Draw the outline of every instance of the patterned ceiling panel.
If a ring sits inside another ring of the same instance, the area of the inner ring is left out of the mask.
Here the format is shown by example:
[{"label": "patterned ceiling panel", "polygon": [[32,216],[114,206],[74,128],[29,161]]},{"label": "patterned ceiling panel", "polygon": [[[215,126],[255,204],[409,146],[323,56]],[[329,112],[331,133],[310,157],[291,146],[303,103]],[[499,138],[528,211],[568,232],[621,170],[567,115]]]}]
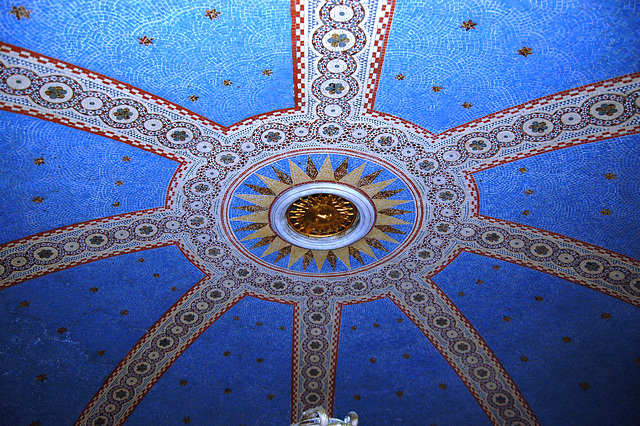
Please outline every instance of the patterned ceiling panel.
[{"label": "patterned ceiling panel", "polygon": [[[581,214],[569,215],[570,226],[557,227],[561,220],[528,223],[491,196],[499,188],[507,201],[520,186],[496,170],[531,169],[552,179],[554,170],[566,175],[585,166],[603,180],[618,172],[638,179],[622,162],[616,172],[589,161],[563,170],[564,163],[592,151],[584,145],[611,147],[640,133],[640,76],[636,56],[616,56],[624,66],[604,67],[599,59],[616,54],[598,39],[593,62],[574,62],[548,48],[567,25],[560,19],[576,7],[572,2],[560,8],[506,4],[458,3],[432,11],[421,30],[407,14],[418,6],[397,4],[392,0],[293,0],[290,4],[208,5],[131,5],[141,18],[111,14],[101,2],[90,3],[88,16],[104,19],[94,26],[119,33],[118,44],[100,34],[109,54],[135,66],[125,73],[94,53],[101,45],[75,40],[82,49],[76,61],[56,42],[56,58],[26,31],[0,44],[0,109],[44,123],[119,143],[180,163],[169,181],[154,177],[154,162],[145,162],[140,184],[165,192],[163,205],[66,224],[52,221],[46,232],[25,236],[0,246],[0,288],[8,294],[60,270],[79,271],[73,282],[85,283],[84,264],[99,265],[98,260],[178,250],[202,278],[165,299],[153,320],[136,331],[137,341],[117,363],[102,363],[101,384],[76,397],[86,402],[67,411],[64,420],[79,425],[112,425],[145,423],[146,414],[216,423],[217,412],[197,408],[200,400],[233,401],[250,378],[232,372],[270,346],[272,328],[236,333],[231,313],[254,305],[256,322],[274,325],[276,317],[287,316],[287,337],[278,334],[280,364],[261,382],[276,389],[274,375],[281,375],[285,355],[291,369],[287,392],[280,386],[265,398],[280,425],[298,421],[304,411],[317,406],[346,408],[343,390],[350,378],[337,370],[344,346],[343,309],[370,302],[361,315],[372,315],[390,303],[412,328],[397,344],[404,347],[412,332],[452,369],[441,377],[457,376],[468,392],[446,419],[455,424],[472,424],[480,410],[493,425],[537,425],[550,418],[564,418],[518,382],[540,383],[537,375],[515,375],[509,334],[496,332],[473,312],[528,308],[532,305],[486,291],[471,312],[451,288],[460,282],[456,258],[479,255],[519,265],[510,270],[514,286],[524,285],[520,267],[553,277],[545,286],[573,285],[576,304],[590,291],[611,304],[599,317],[605,322],[640,307],[640,260],[615,251],[620,247],[572,230],[579,227]],[[449,83],[409,81],[425,69],[399,70],[397,52],[416,51],[437,54],[439,62],[463,64],[460,52],[483,51],[473,74],[441,66],[442,72],[457,75]],[[362,405],[363,420],[383,398],[399,415],[376,420],[377,424],[409,423],[434,400],[417,396],[418,383],[406,384],[416,403],[379,382],[361,383],[361,388],[381,397]],[[172,395],[178,373],[191,369],[205,379],[187,413],[153,409],[165,400],[151,395]],[[587,9],[581,28],[607,30],[613,11],[622,14],[616,40],[633,40],[623,7]],[[240,357],[214,376],[208,375],[207,341],[230,342],[237,336]],[[13,6],[3,18],[3,30],[46,22],[47,10],[40,5]],[[114,277],[112,287],[145,288],[158,298],[163,290],[152,282]],[[500,16],[515,16],[553,30],[512,35],[516,25]],[[590,393],[596,382],[563,374],[559,387]],[[460,107],[431,111],[429,89],[434,95],[452,93]],[[26,370],[9,368],[11,377],[33,386],[49,384]],[[31,308],[27,292],[21,302],[8,300],[15,323]],[[234,402],[232,412],[245,416],[246,400],[259,402],[266,389],[251,388],[241,409]],[[266,63],[271,56],[292,59],[291,76]],[[41,423],[38,409],[18,413],[23,422]],[[605,209],[594,196],[577,195],[593,211]],[[60,3],[55,19],[73,13],[76,3]],[[458,99],[457,88],[473,86],[475,99]],[[179,75],[184,69],[198,82],[199,95]],[[545,81],[539,78],[543,61],[556,70]],[[368,343],[351,351],[358,360],[375,345]],[[373,378],[364,367],[352,376],[362,381]],[[598,223],[600,234],[617,225],[615,220]],[[537,339],[531,328],[522,327],[519,337]],[[341,218],[327,236],[322,229],[333,218]],[[414,373],[401,369],[399,378],[383,382],[404,381]],[[290,394],[289,413],[284,414],[281,397]],[[631,359],[622,360],[625,372],[637,367]],[[608,401],[621,419],[629,412]],[[104,311],[119,319],[110,300]],[[196,59],[189,46],[209,53]],[[436,50],[415,42],[416,38],[439,46]],[[391,357],[396,348],[380,352],[379,358]],[[52,371],[67,364],[50,359]],[[20,138],[44,137],[25,130]],[[146,60],[157,48],[161,58]],[[455,33],[453,46],[442,40]],[[615,378],[611,365],[603,375]],[[257,112],[262,114],[224,127]],[[207,68],[208,54],[217,65]],[[212,79],[221,84],[209,92]],[[477,17],[462,12],[477,9]],[[552,152],[567,149],[565,157]],[[250,66],[235,66],[246,59]]]}]

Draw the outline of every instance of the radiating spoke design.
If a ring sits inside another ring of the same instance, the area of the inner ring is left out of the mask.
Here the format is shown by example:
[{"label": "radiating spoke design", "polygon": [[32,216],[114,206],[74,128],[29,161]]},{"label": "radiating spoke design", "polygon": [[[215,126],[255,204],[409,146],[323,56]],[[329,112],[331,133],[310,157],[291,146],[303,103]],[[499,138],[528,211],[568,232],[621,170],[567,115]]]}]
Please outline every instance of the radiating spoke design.
[{"label": "radiating spoke design", "polygon": [[113,371],[86,407],[75,423],[77,425],[119,425],[123,423],[150,389],[155,385],[162,375],[188,347],[194,341],[211,325],[244,296],[245,292],[240,289],[241,281],[231,276],[217,278],[205,277],[182,297],[152,326]]},{"label": "radiating spoke design", "polygon": [[494,425],[539,425],[538,421],[528,404],[507,372],[482,338],[449,298],[431,281],[431,280],[411,279],[400,282],[389,297],[420,329],[452,367],[467,387],[485,413]]},{"label": "radiating spoke design", "polygon": [[580,241],[558,234],[494,218],[481,216],[459,226],[454,234],[457,241],[467,251],[504,260],[523,265],[584,286],[616,298],[636,306],[640,306],[640,261],[588,243]]},{"label": "radiating spoke design", "polygon": [[[328,298],[319,297],[311,297],[295,306],[294,317],[294,352],[292,356],[292,422],[298,421],[303,411],[319,406],[325,407],[330,412],[333,408],[335,385],[336,367],[340,322],[340,308]],[[328,291],[324,286],[317,286],[316,292]]]},{"label": "radiating spoke design", "polygon": [[43,275],[100,259],[137,251],[173,244],[177,241],[176,236],[175,220],[168,209],[160,208],[124,214],[77,224],[23,238],[0,246],[0,289]]},{"label": "radiating spoke design", "polygon": [[[206,157],[219,144],[225,129],[213,122],[169,102],[107,77],[4,43],[0,43],[0,109],[36,117],[124,142],[151,152],[174,159]],[[10,67],[2,64],[12,63]]]}]

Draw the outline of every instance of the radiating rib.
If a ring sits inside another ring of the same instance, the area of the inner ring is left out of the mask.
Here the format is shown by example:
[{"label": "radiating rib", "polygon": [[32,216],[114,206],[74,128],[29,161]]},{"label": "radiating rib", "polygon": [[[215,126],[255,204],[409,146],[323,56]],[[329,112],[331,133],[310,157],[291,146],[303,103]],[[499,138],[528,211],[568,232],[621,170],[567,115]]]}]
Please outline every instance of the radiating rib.
[{"label": "radiating rib", "polygon": [[213,323],[244,296],[244,292],[232,291],[234,285],[228,284],[234,277],[221,277],[214,281],[211,277],[205,277],[181,298],[151,327],[117,366],[85,408],[74,425],[92,425],[97,424],[122,425],[146,394],[180,355]]},{"label": "radiating rib", "polygon": [[333,408],[335,385],[337,350],[340,325],[340,307],[330,302],[326,299],[314,299],[322,302],[320,307],[313,307],[312,301],[308,300],[295,305],[294,314],[292,368],[292,399],[291,416],[292,422],[297,422],[303,411],[319,406],[325,407],[330,412]]},{"label": "radiating rib", "polygon": [[108,257],[173,244],[176,240],[173,233],[164,225],[171,220],[170,211],[164,208],[156,208],[99,219],[72,225],[34,235],[10,242],[0,246],[0,289],[5,288],[42,275]]},{"label": "radiating rib", "polygon": [[636,306],[640,306],[640,261],[583,241],[576,240],[566,236],[516,223],[484,216],[478,216],[462,226],[456,234],[457,242],[467,251],[504,260],[532,268],[595,290]]},{"label": "radiating rib", "polygon": [[640,91],[637,87],[640,82],[640,72],[561,92],[502,111],[447,131],[435,138],[434,144],[440,147],[436,155],[440,167],[451,167],[473,172],[553,150],[636,133],[640,133]]},{"label": "radiating rib", "polygon": [[224,134],[225,129],[215,123],[167,101],[135,88],[93,72],[5,43],[0,43],[0,72],[7,82],[6,88],[0,89],[0,109],[36,117],[117,140],[173,159],[188,157],[206,156]]},{"label": "radiating rib", "polygon": [[450,299],[430,280],[413,280],[404,282],[389,297],[420,329],[452,367],[474,397],[493,425],[539,425],[538,420],[514,382],[483,339]]}]

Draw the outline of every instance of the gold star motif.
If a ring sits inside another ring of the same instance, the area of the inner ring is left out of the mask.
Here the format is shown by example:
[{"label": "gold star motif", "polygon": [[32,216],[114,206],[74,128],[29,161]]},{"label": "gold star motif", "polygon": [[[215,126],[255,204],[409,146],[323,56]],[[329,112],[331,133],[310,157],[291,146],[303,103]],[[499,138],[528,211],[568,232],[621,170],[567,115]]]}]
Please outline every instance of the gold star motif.
[{"label": "gold star motif", "polygon": [[528,210],[524,210],[522,213],[523,215],[528,216],[530,213],[530,211]]},{"label": "gold star motif", "polygon": [[539,296],[535,296],[535,298],[534,299],[539,302],[542,301],[543,301],[543,297]]},{"label": "gold star motif", "polygon": [[499,270],[500,268],[500,266],[498,265],[494,265],[491,267],[495,270]]},{"label": "gold star motif", "polygon": [[530,189],[527,189],[525,192],[526,195],[530,195],[533,194],[534,191]]},{"label": "gold star motif", "polygon": [[609,173],[607,173],[603,176],[608,180],[612,180],[617,178],[617,174]]},{"label": "gold star motif", "polygon": [[442,91],[443,88],[440,86],[432,86],[432,91],[437,93],[438,92]]},{"label": "gold star motif", "polygon": [[140,258],[139,260],[138,258],[138,262],[142,263],[146,261],[145,260],[144,258]]},{"label": "gold star motif", "polygon": [[128,315],[128,311],[126,310],[121,310],[120,313],[121,316],[125,316]]},{"label": "gold star motif", "polygon": [[268,394],[267,397],[268,400],[272,400],[274,399],[274,395],[272,394]]},{"label": "gold star motif", "polygon": [[396,321],[399,323],[402,323],[403,321],[403,319],[402,318],[398,318]]},{"label": "gold star motif", "polygon": [[185,386],[188,382],[187,380],[183,379],[182,378],[179,382],[180,387],[181,386]]},{"label": "gold star motif", "polygon": [[39,196],[35,196],[37,197],[33,197],[32,200],[34,202],[37,204],[39,204],[43,202],[44,200],[44,198]]},{"label": "gold star motif", "polygon": [[262,363],[264,360],[261,358],[257,358],[256,362],[258,363]]},{"label": "gold star motif", "polygon": [[199,97],[195,95],[190,95],[188,99],[193,102],[197,101],[199,98]]},{"label": "gold star motif", "polygon": [[128,162],[132,159],[128,156],[123,156],[122,159],[123,162]]},{"label": "gold star motif", "polygon": [[590,388],[590,384],[586,382],[583,382],[579,383],[580,388],[586,391],[586,390]]},{"label": "gold star motif", "polygon": [[471,29],[475,29],[475,25],[476,27],[477,23],[475,23],[471,20],[467,20],[469,21],[463,21],[463,22],[460,28],[464,28],[466,30],[464,31],[469,31]]},{"label": "gold star motif", "polygon": [[600,211],[602,215],[610,216],[611,214],[611,210],[609,209],[604,209]]},{"label": "gold star motif", "polygon": [[222,354],[225,356],[229,356],[230,354],[230,352],[228,351],[226,351]]},{"label": "gold star motif", "polygon": [[41,375],[37,375],[36,378],[38,381],[43,382],[48,379],[47,375],[45,374],[39,374]]},{"label": "gold star motif", "polygon": [[483,284],[483,280],[481,279],[479,279],[475,282],[477,282],[477,284]]},{"label": "gold star motif", "polygon": [[441,383],[437,386],[442,390],[443,390],[447,389],[447,385],[443,383]]},{"label": "gold star motif", "polygon": [[565,336],[561,339],[564,343],[568,343],[572,341],[572,340],[569,336]]},{"label": "gold star motif", "polygon": [[120,207],[121,203],[120,205],[120,202],[117,201],[113,203],[112,206],[115,207]]},{"label": "gold star motif", "polygon": [[361,396],[359,395],[354,395],[354,399],[357,401],[361,400]]},{"label": "gold star motif", "polygon": [[12,14],[19,20],[23,18],[30,19],[30,15],[33,11],[26,9],[26,7],[25,6],[21,6],[17,7],[16,6],[12,6],[12,10],[8,13]]},{"label": "gold star motif", "polygon": [[191,423],[191,421],[190,417],[184,417],[182,421],[186,424]]},{"label": "gold star motif", "polygon": [[411,356],[407,353],[404,353],[403,356],[404,359],[409,359],[410,357]]},{"label": "gold star motif", "polygon": [[529,362],[529,358],[528,357],[523,355],[523,356],[520,357],[520,360],[523,362]]},{"label": "gold star motif", "polygon": [[356,330],[357,327],[354,325],[351,327],[351,330]]},{"label": "gold star motif", "polygon": [[521,168],[519,168],[519,172],[522,173],[528,172],[527,171],[527,169],[523,167]]},{"label": "gold star motif", "polygon": [[635,360],[636,363],[640,365],[640,357],[637,357]]},{"label": "gold star motif", "polygon": [[377,323],[374,323],[373,327],[375,328],[379,328],[381,326]]},{"label": "gold star motif", "polygon": [[32,422],[31,421],[30,426],[42,426],[42,423],[38,420]]},{"label": "gold star motif", "polygon": [[117,180],[115,183],[116,186],[121,186],[125,183],[121,180]]},{"label": "gold star motif", "polygon": [[266,69],[262,71],[262,74],[266,76],[271,76],[273,73],[274,72],[270,69]]},{"label": "gold star motif", "polygon": [[153,276],[154,278],[158,278],[161,276],[157,273],[154,273]]},{"label": "gold star motif", "polygon": [[104,356],[106,353],[106,351],[104,350],[98,350],[97,353],[98,356]]},{"label": "gold star motif", "polygon": [[471,103],[467,102],[466,102],[462,104],[462,107],[466,109],[470,109],[473,105]]},{"label": "gold star motif", "polygon": [[280,330],[284,330],[282,331],[286,330],[286,327],[285,326],[281,326],[280,329]]},{"label": "gold star motif", "polygon": [[511,322],[512,318],[508,316],[504,316],[503,319],[506,322]]},{"label": "gold star motif", "polygon": [[464,296],[465,293],[463,292],[459,292],[458,295],[460,296]]},{"label": "gold star motif", "polygon": [[225,394],[229,394],[233,391],[229,388],[226,388],[224,391]]},{"label": "gold star motif", "polygon": [[31,302],[25,301],[21,302],[20,302],[19,306],[22,308],[24,308],[29,307],[30,303]]},{"label": "gold star motif", "polygon": [[44,158],[40,157],[37,158],[33,160],[35,165],[41,165],[45,164],[45,162]]},{"label": "gold star motif", "polygon": [[403,392],[399,390],[396,392],[396,394],[398,397],[402,397],[403,396]]},{"label": "gold star motif", "polygon": [[233,319],[234,321],[238,321],[239,319],[239,317],[238,316],[234,316]]},{"label": "gold star motif", "polygon": [[395,76],[396,79],[400,81],[405,79],[405,75],[401,73]]},{"label": "gold star motif", "polygon": [[224,80],[223,83],[224,86],[230,86],[232,85],[232,81],[230,80]]},{"label": "gold star motif", "polygon": [[257,321],[256,326],[262,326],[263,325],[262,322],[258,322]]},{"label": "gold star motif", "polygon": [[139,44],[141,44],[147,46],[155,43],[153,43],[154,38],[150,38],[145,35],[141,38],[137,38],[139,39]]},{"label": "gold star motif", "polygon": [[604,312],[599,316],[603,319],[604,319],[608,320],[612,318],[611,314],[609,313]]},{"label": "gold star motif", "polygon": [[176,291],[177,289],[177,287],[173,286],[169,289],[172,291]]},{"label": "gold star motif", "polygon": [[377,359],[376,361],[376,358],[370,358],[370,362],[372,363],[376,363]]},{"label": "gold star motif", "polygon": [[526,57],[531,54],[532,54],[532,49],[530,48],[524,47],[518,50],[519,55]]},{"label": "gold star motif", "polygon": [[57,329],[57,333],[61,334],[65,334],[63,333],[67,332],[67,328],[63,327],[61,327]]},{"label": "gold star motif", "polygon": [[209,18],[210,20],[217,19],[218,19],[221,14],[221,12],[216,10],[215,8],[211,10],[205,10],[205,16]]}]

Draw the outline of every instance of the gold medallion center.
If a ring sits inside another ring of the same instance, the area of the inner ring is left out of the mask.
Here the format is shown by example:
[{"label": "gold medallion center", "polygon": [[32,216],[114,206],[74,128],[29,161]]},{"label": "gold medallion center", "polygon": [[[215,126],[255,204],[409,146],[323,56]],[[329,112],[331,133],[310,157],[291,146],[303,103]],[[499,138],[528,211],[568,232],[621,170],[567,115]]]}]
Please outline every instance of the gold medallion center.
[{"label": "gold medallion center", "polygon": [[340,196],[333,194],[313,194],[301,198],[292,203],[286,211],[286,217],[289,224],[296,231],[304,235],[316,237],[330,237],[341,233],[345,231],[354,224],[357,216],[357,209],[350,201]]}]

